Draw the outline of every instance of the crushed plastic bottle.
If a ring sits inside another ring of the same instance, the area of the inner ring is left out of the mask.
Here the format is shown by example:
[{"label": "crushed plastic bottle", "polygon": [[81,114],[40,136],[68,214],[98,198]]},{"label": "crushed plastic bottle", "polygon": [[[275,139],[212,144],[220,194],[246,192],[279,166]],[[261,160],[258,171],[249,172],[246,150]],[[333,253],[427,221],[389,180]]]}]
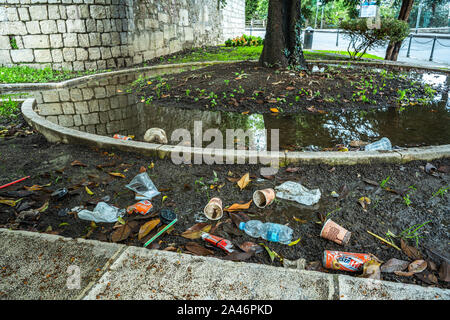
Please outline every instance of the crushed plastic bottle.
[{"label": "crushed plastic bottle", "polygon": [[379,140],[365,146],[364,149],[365,151],[382,150],[392,150],[392,145],[389,139],[385,137],[383,137],[383,138]]},{"label": "crushed plastic bottle", "polygon": [[301,204],[310,206],[315,204],[319,202],[321,195],[320,189],[314,189],[310,190],[306,188],[300,184],[296,182],[291,181],[287,181],[280,185],[275,188],[276,192],[276,197],[282,199],[290,200],[295,201]]},{"label": "crushed plastic bottle", "polygon": [[269,241],[282,243],[283,244],[287,244],[291,243],[292,239],[293,231],[292,229],[284,225],[273,223],[268,222],[264,223],[258,220],[251,220],[246,222],[241,222],[239,225],[239,229],[244,230],[246,234],[252,237],[257,238],[261,237],[262,238]]},{"label": "crushed plastic bottle", "polygon": [[126,211],[113,206],[111,206],[104,202],[99,202],[96,206],[93,211],[85,210],[81,210],[78,214],[78,218],[85,220],[93,221],[97,223],[100,222],[104,222],[108,223],[117,222],[119,217],[124,215]]},{"label": "crushed plastic bottle", "polygon": [[160,194],[160,193],[157,189],[148,175],[146,171],[135,176],[130,183],[125,186],[127,188],[135,192],[137,197],[134,199],[141,200],[150,200],[154,197]]}]

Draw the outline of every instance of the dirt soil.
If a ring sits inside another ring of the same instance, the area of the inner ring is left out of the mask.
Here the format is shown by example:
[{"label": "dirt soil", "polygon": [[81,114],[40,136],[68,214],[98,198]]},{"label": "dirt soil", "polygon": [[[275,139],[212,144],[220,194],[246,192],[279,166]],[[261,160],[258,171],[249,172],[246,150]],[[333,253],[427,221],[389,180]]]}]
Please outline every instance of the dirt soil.
[{"label": "dirt soil", "polygon": [[382,106],[392,106],[397,107],[418,104],[425,104],[439,94],[446,92],[445,85],[426,88],[424,84],[419,81],[422,71],[416,70],[414,79],[409,78],[401,69],[386,66],[383,71],[365,67],[347,68],[344,62],[340,67],[329,65],[324,67],[323,72],[312,72],[313,64],[308,67],[312,70],[296,72],[289,70],[262,68],[255,62],[246,61],[229,64],[211,66],[178,74],[174,76],[158,77],[136,83],[133,90],[151,103],[174,106],[174,107],[238,112],[243,113],[272,113],[325,112],[353,108],[363,109],[378,108]]},{"label": "dirt soil", "polygon": [[[333,250],[372,254],[384,262],[394,258],[411,262],[415,259],[375,238],[367,230],[386,239],[388,230],[396,235],[416,224],[426,223],[418,232],[418,251],[428,263],[427,270],[412,276],[399,276],[392,273],[382,273],[383,280],[449,288],[448,282],[441,281],[438,268],[448,260],[450,192],[435,193],[450,186],[450,158],[432,162],[436,169],[431,170],[423,160],[402,164],[379,164],[350,166],[302,165],[298,167],[282,168],[272,177],[261,177],[258,165],[175,165],[171,161],[111,150],[100,150],[88,147],[49,143],[39,133],[31,133],[23,121],[19,128],[9,127],[5,137],[0,139],[0,186],[28,175],[28,180],[0,190],[0,200],[22,200],[14,206],[0,203],[0,227],[50,233],[73,238],[81,237],[103,241],[112,241],[112,233],[117,229],[124,230],[120,223],[94,223],[80,219],[72,208],[84,205],[91,211],[101,198],[110,196],[109,203],[123,209],[137,202],[132,191],[124,186],[144,168],[162,194],[150,200],[154,206],[153,211],[145,216],[137,214],[125,215],[123,219],[130,229],[126,239],[118,242],[140,247],[154,234],[161,224],[142,239],[138,240],[139,229],[144,223],[156,219],[161,209],[170,209],[177,213],[178,221],[170,232],[162,235],[147,248],[191,253],[195,252],[222,258],[228,256],[225,252],[199,239],[188,239],[181,236],[184,231],[196,224],[210,198],[221,197],[224,207],[237,203],[246,203],[250,201],[255,190],[274,187],[285,181],[296,181],[311,189],[320,188],[322,195],[319,204],[312,207],[301,206],[291,201],[278,199],[266,209],[259,209],[253,203],[240,219],[255,219],[286,224],[294,230],[293,240],[301,239],[297,244],[290,246],[252,238],[236,227],[237,217],[225,211],[221,220],[204,222],[212,225],[214,234],[230,240],[236,248],[245,242],[263,243],[286,260],[306,259],[306,269],[335,273],[347,273],[324,269],[321,265],[323,250]],[[352,233],[349,244],[342,246],[320,237],[321,218],[327,215]],[[283,266],[279,258],[272,261],[267,251],[263,250],[255,254],[236,256],[232,259],[278,266]],[[250,182],[242,191],[235,182],[246,173],[250,174]],[[68,188],[69,194],[59,200],[51,197],[51,193],[61,188]],[[358,200],[367,196],[371,201],[365,212]],[[415,238],[404,238],[410,249],[415,247]],[[41,190],[29,191],[24,187],[41,186]],[[41,209],[41,213],[25,214],[31,209]],[[124,174],[124,178],[110,175],[109,172]],[[330,194],[334,191],[340,194],[341,198],[335,198]],[[394,243],[400,247],[400,239],[392,237]],[[384,189],[378,185],[385,179]],[[200,248],[192,246],[194,241]]]}]

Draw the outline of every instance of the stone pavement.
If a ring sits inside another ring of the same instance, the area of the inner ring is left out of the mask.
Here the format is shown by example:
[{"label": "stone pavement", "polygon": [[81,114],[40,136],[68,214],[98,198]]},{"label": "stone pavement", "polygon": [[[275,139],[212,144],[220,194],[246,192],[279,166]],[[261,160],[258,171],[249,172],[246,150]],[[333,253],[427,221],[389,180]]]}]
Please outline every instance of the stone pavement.
[{"label": "stone pavement", "polygon": [[384,281],[373,281],[350,276],[276,267],[250,263],[226,261],[211,257],[202,257],[90,240],[65,238],[60,236],[38,233],[0,229],[0,299],[31,300],[39,299],[54,300],[113,300],[117,299],[136,300],[171,300],[175,299],[214,300],[409,300],[450,300],[450,290]]}]

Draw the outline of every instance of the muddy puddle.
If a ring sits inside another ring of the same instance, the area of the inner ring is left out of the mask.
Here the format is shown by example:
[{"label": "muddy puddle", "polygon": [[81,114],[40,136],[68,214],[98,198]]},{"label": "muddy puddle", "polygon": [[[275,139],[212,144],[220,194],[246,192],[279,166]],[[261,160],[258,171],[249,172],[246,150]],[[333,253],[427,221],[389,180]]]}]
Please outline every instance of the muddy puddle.
[{"label": "muddy puddle", "polygon": [[[358,110],[350,108],[331,112],[301,112],[293,114],[244,114],[233,112],[199,110],[188,105],[184,108],[171,106],[170,102],[152,101],[136,95],[129,88],[132,83],[149,77],[150,73],[116,76],[98,81],[92,81],[66,89],[35,92],[38,103],[37,112],[48,120],[68,128],[111,137],[115,134],[134,136],[134,140],[142,141],[147,130],[155,127],[164,129],[170,144],[178,144],[207,147],[225,148],[230,146],[231,141],[244,144],[244,148],[260,150],[272,148],[271,135],[275,133],[274,128],[279,130],[279,149],[293,147],[298,150],[314,151],[333,147],[338,144],[347,144],[354,139],[371,142],[383,137],[388,137],[394,146],[405,147],[446,144],[450,143],[450,105],[447,90],[435,97],[433,105],[408,105],[401,109],[385,106],[376,109]],[[433,87],[447,85],[447,75],[428,73],[411,73],[408,77],[428,84]],[[243,142],[236,138],[229,140],[231,135],[236,135],[238,129],[243,129]],[[190,139],[181,139],[179,129],[189,132]],[[208,133],[208,129],[219,129],[219,135]],[[158,70],[161,75],[168,70]],[[153,71],[151,77],[156,75]]]}]

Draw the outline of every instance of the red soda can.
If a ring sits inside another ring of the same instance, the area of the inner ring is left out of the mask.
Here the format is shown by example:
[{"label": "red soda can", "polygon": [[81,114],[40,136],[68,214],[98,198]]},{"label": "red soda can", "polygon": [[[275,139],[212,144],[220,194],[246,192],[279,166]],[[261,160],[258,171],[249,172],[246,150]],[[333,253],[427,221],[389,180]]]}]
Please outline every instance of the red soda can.
[{"label": "red soda can", "polygon": [[233,245],[229,240],[216,236],[212,235],[208,233],[203,233],[202,235],[202,239],[226,251],[229,253],[233,252],[235,250],[232,249]]},{"label": "red soda can", "polygon": [[116,133],[113,137],[114,139],[127,140],[132,140],[132,138],[130,137],[117,134]]},{"label": "red soda can", "polygon": [[361,271],[363,268],[364,263],[365,263],[371,259],[371,254],[351,253],[347,252],[333,251],[325,250],[323,256],[323,266],[328,269],[339,270],[354,272]]}]

